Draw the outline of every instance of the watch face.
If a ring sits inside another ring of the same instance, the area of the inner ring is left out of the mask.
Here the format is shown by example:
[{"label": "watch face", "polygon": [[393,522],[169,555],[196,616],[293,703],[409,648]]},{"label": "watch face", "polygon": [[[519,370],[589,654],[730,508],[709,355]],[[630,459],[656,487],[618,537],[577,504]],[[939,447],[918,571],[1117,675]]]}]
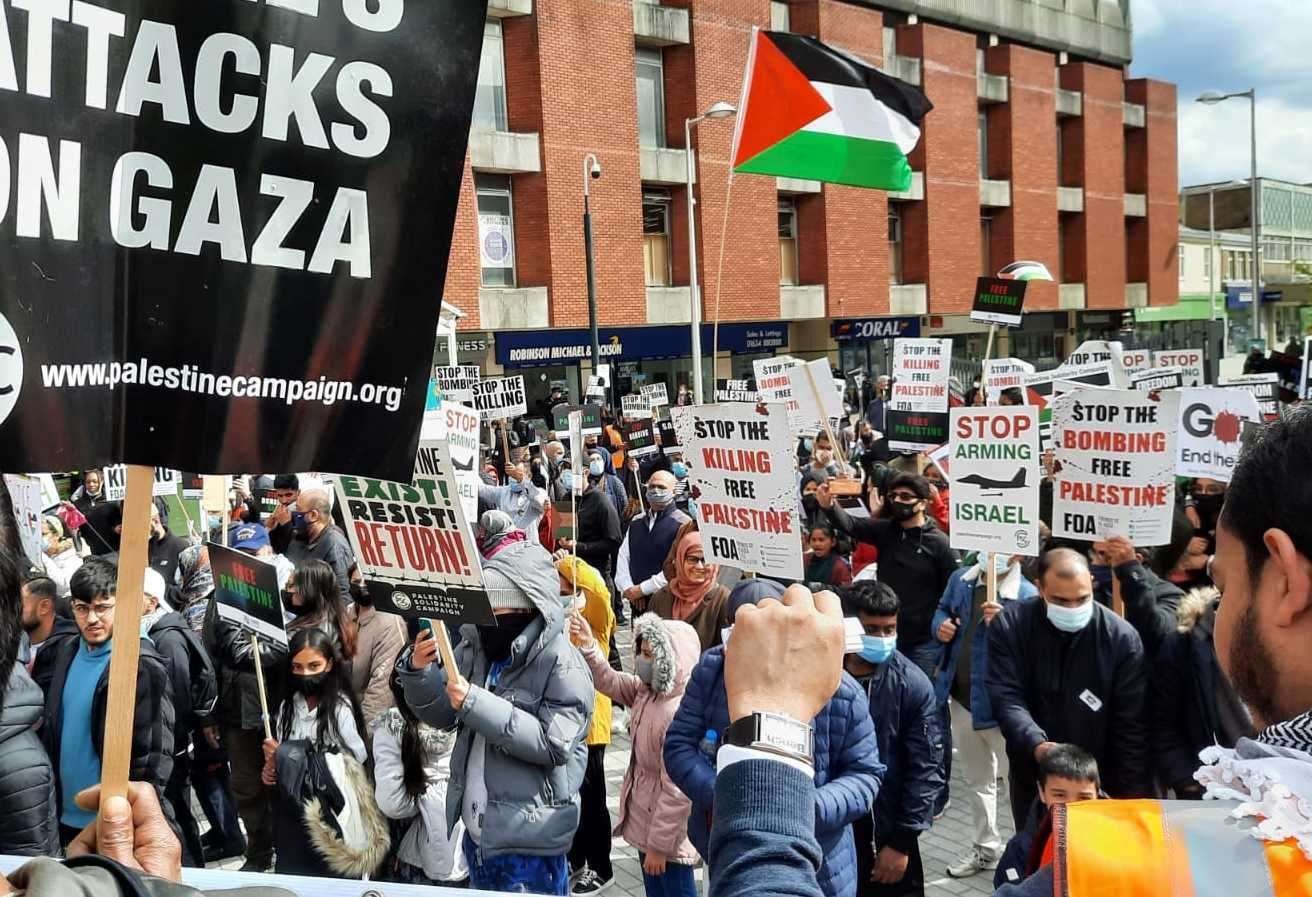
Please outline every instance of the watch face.
[{"label": "watch face", "polygon": [[811,731],[810,727],[787,718],[771,714],[760,714],[758,726],[757,742],[773,747],[779,750],[807,757],[812,756]]}]

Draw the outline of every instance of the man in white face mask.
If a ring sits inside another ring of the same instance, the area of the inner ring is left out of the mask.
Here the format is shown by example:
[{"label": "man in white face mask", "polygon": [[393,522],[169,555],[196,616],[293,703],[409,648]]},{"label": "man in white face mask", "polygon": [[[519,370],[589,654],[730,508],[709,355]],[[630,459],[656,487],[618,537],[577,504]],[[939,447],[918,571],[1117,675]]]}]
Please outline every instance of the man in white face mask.
[{"label": "man in white face mask", "polygon": [[988,694],[1008,749],[1012,810],[1018,826],[1023,824],[1037,795],[1037,762],[1056,743],[1073,743],[1096,757],[1106,791],[1115,798],[1150,797],[1151,779],[1146,724],[1147,669],[1142,641],[1131,625],[1093,599],[1093,582],[1085,557],[1065,548],[1051,550],[1039,560],[1037,584],[1042,601],[1012,602],[988,625]]}]

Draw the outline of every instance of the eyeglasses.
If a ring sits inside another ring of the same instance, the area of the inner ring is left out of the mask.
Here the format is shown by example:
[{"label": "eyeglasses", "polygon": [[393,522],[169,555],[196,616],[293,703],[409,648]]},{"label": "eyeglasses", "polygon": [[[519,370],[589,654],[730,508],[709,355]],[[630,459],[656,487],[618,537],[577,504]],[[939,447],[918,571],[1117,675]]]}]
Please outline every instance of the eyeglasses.
[{"label": "eyeglasses", "polygon": [[697,567],[703,567],[710,566],[704,556],[690,556],[685,559],[687,564]]},{"label": "eyeglasses", "polygon": [[907,503],[915,503],[921,501],[919,496],[912,493],[901,491],[890,493],[889,498],[895,501]]},{"label": "eyeglasses", "polygon": [[113,613],[117,604],[112,603],[107,603],[90,605],[77,603],[73,604],[72,611],[75,617],[82,618],[86,618],[93,613],[98,618],[103,618]]}]

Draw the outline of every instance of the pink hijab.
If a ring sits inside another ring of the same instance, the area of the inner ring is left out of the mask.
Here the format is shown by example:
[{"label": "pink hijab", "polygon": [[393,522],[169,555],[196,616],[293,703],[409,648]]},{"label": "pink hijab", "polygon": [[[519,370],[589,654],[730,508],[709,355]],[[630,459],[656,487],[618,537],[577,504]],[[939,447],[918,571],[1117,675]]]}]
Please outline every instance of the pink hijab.
[{"label": "pink hijab", "polygon": [[699,531],[689,531],[679,543],[676,550],[675,578],[667,584],[675,600],[672,611],[676,620],[686,620],[696,609],[716,583],[719,570],[718,565],[704,566],[705,576],[702,582],[695,582],[684,577],[685,563],[687,557],[693,549],[702,550],[702,537]]}]

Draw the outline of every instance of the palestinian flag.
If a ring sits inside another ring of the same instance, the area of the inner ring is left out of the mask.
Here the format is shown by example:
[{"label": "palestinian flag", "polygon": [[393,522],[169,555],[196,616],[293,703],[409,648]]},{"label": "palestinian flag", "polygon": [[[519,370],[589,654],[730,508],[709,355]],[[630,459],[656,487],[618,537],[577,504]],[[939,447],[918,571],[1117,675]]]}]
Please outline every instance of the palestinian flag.
[{"label": "palestinian flag", "polygon": [[912,172],[906,157],[919,141],[921,121],[933,106],[919,89],[805,35],[754,30],[734,140],[733,165],[735,171],[901,191],[910,188]]}]

